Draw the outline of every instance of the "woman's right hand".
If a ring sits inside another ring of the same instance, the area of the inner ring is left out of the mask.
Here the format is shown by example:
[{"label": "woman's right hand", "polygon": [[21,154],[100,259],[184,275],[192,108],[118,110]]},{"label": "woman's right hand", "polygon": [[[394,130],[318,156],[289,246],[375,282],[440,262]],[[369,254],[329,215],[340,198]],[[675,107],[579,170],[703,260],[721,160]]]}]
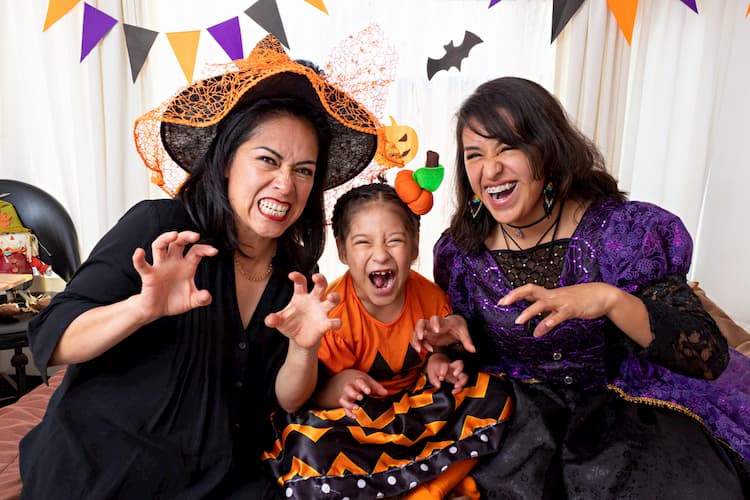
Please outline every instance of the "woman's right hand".
[{"label": "woman's right hand", "polygon": [[102,354],[145,325],[163,316],[180,314],[194,308],[211,303],[211,294],[206,290],[197,290],[194,280],[197,267],[202,258],[216,255],[219,251],[210,245],[195,244],[185,253],[185,246],[199,241],[199,235],[191,231],[175,232],[162,233],[152,242],[153,263],[149,264],[145,258],[145,252],[141,247],[133,253],[132,262],[142,281],[141,292],[121,301],[89,309],[71,322],[60,339],[49,361],[50,365],[86,362]]},{"label": "woman's right hand", "polygon": [[420,353],[423,347],[429,352],[433,352],[435,346],[443,346],[460,342],[466,351],[474,353],[476,349],[468,332],[467,324],[464,318],[456,314],[452,314],[444,317],[432,316],[429,320],[421,319],[417,320],[410,343],[415,350]]},{"label": "woman's right hand", "polygon": [[[141,291],[137,298],[145,322],[149,322],[164,316],[170,316],[180,314],[192,309],[210,304],[212,299],[208,290],[198,290],[194,280],[197,267],[202,258],[214,256],[219,252],[214,246],[196,243],[200,237],[198,233],[191,231],[172,231],[160,235],[152,242],[152,265],[146,261],[144,248],[136,249],[132,258],[132,262],[142,281]],[[185,246],[193,244],[186,253]]]}]

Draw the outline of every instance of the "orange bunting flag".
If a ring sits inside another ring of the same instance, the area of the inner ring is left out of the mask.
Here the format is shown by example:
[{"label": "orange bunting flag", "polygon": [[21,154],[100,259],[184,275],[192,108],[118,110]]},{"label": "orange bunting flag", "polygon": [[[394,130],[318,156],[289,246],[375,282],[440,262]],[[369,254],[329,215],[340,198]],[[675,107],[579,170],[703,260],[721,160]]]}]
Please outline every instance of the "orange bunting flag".
[{"label": "orange bunting flag", "polygon": [[748,4],[748,8],[746,12],[746,18],[749,14],[750,16],[750,4]]},{"label": "orange bunting flag", "polygon": [[80,2],[80,0],[50,0],[47,10],[43,31],[45,31],[56,22],[71,10],[74,6]]},{"label": "orange bunting flag", "polygon": [[623,33],[629,45],[631,43],[633,28],[635,20],[638,2],[638,0],[607,0],[608,6],[614,15],[620,29]]},{"label": "orange bunting flag", "polygon": [[175,32],[165,34],[176,56],[186,78],[188,83],[192,82],[200,34],[200,29],[195,31]]},{"label": "orange bunting flag", "polygon": [[304,0],[326,14],[329,14],[327,9],[323,1],[324,0]]}]

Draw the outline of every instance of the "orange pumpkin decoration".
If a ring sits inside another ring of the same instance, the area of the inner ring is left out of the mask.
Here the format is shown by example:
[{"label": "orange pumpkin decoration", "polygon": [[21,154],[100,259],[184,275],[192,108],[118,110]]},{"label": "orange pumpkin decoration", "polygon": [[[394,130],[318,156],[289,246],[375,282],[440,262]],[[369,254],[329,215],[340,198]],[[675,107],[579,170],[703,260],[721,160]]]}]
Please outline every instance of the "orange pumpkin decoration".
[{"label": "orange pumpkin decoration", "polygon": [[415,158],[418,151],[418,137],[416,132],[412,127],[405,125],[399,125],[391,115],[390,117],[391,125],[378,127],[378,145],[375,157],[375,161],[382,165],[389,166],[402,167]]},{"label": "orange pumpkin decoration", "polygon": [[411,170],[400,170],[394,180],[394,188],[399,196],[409,207],[416,215],[423,215],[430,211],[433,205],[433,197],[431,192],[419,186],[415,179]]}]

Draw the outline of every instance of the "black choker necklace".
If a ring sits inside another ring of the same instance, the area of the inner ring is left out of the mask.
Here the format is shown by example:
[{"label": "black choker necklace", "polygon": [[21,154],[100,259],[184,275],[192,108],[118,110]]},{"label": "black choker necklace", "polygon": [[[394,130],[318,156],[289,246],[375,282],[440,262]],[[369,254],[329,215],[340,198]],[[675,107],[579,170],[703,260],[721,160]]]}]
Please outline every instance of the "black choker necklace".
[{"label": "black choker necklace", "polygon": [[531,223],[526,225],[518,226],[511,224],[506,225],[516,230],[515,235],[518,238],[523,238],[523,234],[521,230],[529,228],[538,224],[545,219],[549,217],[545,212],[540,218],[535,221]]},{"label": "black choker necklace", "polygon": [[[535,248],[539,246],[547,235],[552,231],[552,234],[550,242],[554,242],[556,240],[558,228],[561,220],[564,203],[561,202],[558,213],[551,225],[547,228],[534,245],[525,249],[509,234],[502,223],[499,224],[501,232],[505,241],[506,248],[511,251],[509,240],[513,242],[517,249],[521,251],[527,250],[530,248]],[[526,226],[520,226],[523,228],[532,226],[540,222],[542,219]],[[546,214],[543,218],[547,217]]]}]

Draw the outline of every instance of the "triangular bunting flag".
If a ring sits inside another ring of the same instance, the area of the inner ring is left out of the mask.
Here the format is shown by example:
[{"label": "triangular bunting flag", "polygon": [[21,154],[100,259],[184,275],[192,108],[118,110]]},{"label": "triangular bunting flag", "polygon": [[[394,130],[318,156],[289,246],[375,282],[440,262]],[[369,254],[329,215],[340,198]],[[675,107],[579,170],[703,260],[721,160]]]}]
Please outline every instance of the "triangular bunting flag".
[{"label": "triangular bunting flag", "polygon": [[553,0],[552,31],[550,44],[555,41],[555,40],[582,4],[584,0]]},{"label": "triangular bunting flag", "polygon": [[631,43],[633,28],[636,15],[638,0],[607,0],[607,4],[614,15],[620,29],[623,33],[629,45]]},{"label": "triangular bunting flag", "polygon": [[304,0],[308,3],[312,5],[326,14],[328,14],[328,12],[323,0]]},{"label": "triangular bunting flag", "polygon": [[80,61],[82,61],[99,42],[112,28],[119,21],[87,3],[84,3],[84,11]]},{"label": "triangular bunting flag", "polygon": [[502,0],[490,0],[490,2],[488,6],[488,9],[492,7],[496,4],[500,2]]},{"label": "triangular bunting flag", "polygon": [[232,61],[244,58],[240,26],[238,17],[233,18],[208,28],[207,30],[219,44]]},{"label": "triangular bunting flag", "polygon": [[165,34],[176,56],[186,78],[188,83],[192,82],[200,34],[200,29],[195,31],[175,32]]},{"label": "triangular bunting flag", "polygon": [[696,3],[696,0],[681,0],[682,2],[683,3],[689,7],[690,7],[697,15],[698,11]]},{"label": "triangular bunting flag", "polygon": [[132,80],[134,84],[155,40],[158,35],[158,32],[132,25],[127,24],[123,24],[126,44],[130,65]]},{"label": "triangular bunting flag", "polygon": [[748,4],[748,8],[746,12],[746,18],[749,14],[750,16],[750,4]]},{"label": "triangular bunting flag", "polygon": [[276,0],[259,0],[248,8],[244,13],[269,33],[273,35],[288,49],[290,48],[288,44],[283,25],[279,12]]},{"label": "triangular bunting flag", "polygon": [[45,31],[56,22],[71,10],[74,6],[80,2],[80,0],[50,0],[47,10],[43,31]]}]

